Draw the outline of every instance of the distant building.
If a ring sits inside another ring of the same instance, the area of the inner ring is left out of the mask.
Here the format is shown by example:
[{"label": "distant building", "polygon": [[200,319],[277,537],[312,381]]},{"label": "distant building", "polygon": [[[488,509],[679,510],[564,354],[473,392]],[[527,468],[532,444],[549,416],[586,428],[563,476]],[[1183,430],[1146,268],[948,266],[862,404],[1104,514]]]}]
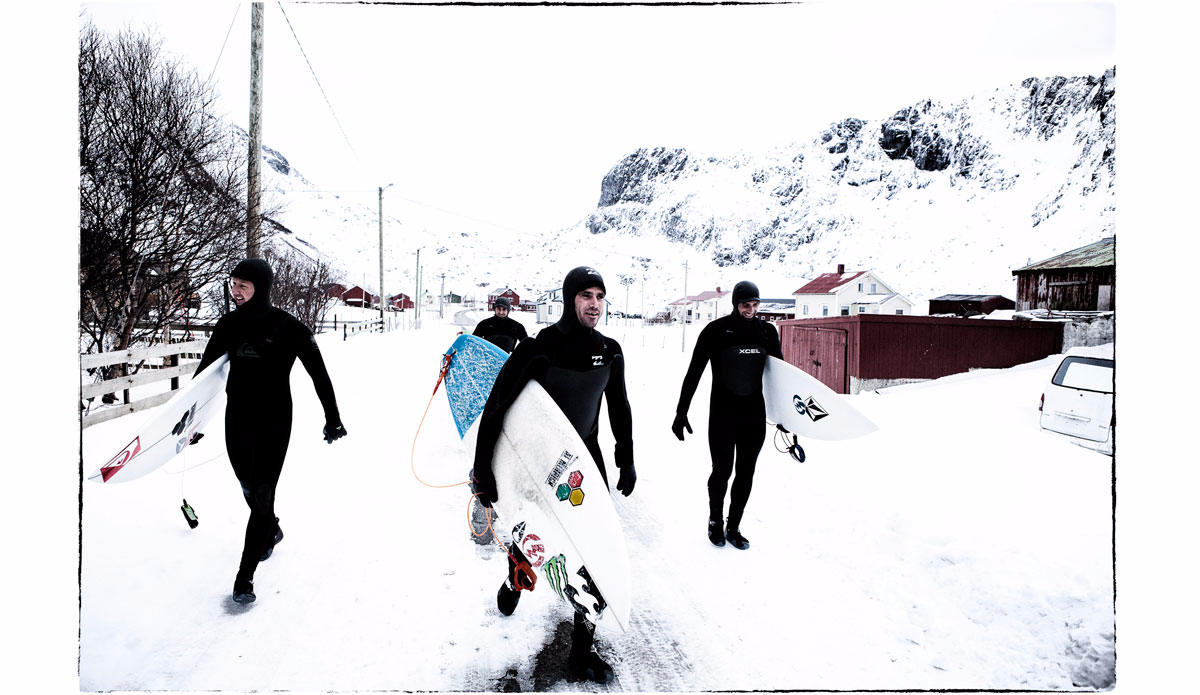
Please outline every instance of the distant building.
[{"label": "distant building", "polygon": [[893,290],[872,271],[846,271],[844,264],[838,264],[836,272],[823,274],[793,292],[796,319],[871,314],[911,315],[913,306],[912,302]]},{"label": "distant building", "polygon": [[713,320],[724,313],[729,313],[731,307],[724,311],[719,305],[721,299],[728,295],[729,291],[718,287],[714,290],[705,291],[695,295],[689,295],[669,303],[668,308],[672,322],[705,323]]},{"label": "distant building", "polygon": [[406,309],[411,309],[415,307],[415,303],[413,302],[412,298],[405,294],[401,293],[402,294],[393,295],[390,300],[390,304],[391,308],[398,311],[402,311]]},{"label": "distant building", "polygon": [[346,305],[368,308],[378,305],[379,297],[358,286],[355,286],[341,294],[341,298]]},{"label": "distant building", "polygon": [[[786,320],[795,318],[795,304],[793,299],[789,298],[761,298],[758,313],[757,315],[765,320],[772,321]],[[732,305],[729,310],[732,311]]]},{"label": "distant building", "polygon": [[520,299],[517,293],[511,289],[506,287],[504,288],[498,288],[491,291],[488,296],[488,310],[493,309],[496,300],[502,297],[508,299],[511,307],[516,307],[520,305]]},{"label": "distant building", "polygon": [[1015,302],[1000,295],[947,294],[930,300],[928,313],[932,316],[944,316],[949,315],[965,317],[990,314],[996,310],[1015,310]]},{"label": "distant building", "polygon": [[1020,311],[1043,309],[1054,311],[1113,311],[1115,307],[1115,235],[1022,268],[1012,271],[1017,280],[1016,308]]}]

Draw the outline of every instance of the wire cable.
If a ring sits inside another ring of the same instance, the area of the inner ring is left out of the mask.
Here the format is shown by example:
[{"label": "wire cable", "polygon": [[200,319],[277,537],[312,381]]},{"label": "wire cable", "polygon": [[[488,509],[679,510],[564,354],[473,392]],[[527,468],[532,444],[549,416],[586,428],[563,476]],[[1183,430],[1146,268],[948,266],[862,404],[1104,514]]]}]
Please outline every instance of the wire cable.
[{"label": "wire cable", "polygon": [[231,21],[224,40],[212,70],[207,81],[211,82],[218,66],[226,46],[233,27],[236,22],[237,17],[240,11],[241,3],[239,3],[235,10],[233,18]]},{"label": "wire cable", "polygon": [[303,48],[293,26],[284,10],[281,2],[277,3],[282,14],[313,77],[336,123],[355,159],[361,166],[362,162],[338,118],[328,97],[318,79],[306,53]]}]

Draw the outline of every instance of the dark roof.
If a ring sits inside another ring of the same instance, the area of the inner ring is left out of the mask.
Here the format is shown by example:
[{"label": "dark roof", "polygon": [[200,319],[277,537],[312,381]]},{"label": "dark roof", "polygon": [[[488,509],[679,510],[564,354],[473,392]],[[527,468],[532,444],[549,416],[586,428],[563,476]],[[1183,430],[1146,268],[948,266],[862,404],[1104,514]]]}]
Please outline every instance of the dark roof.
[{"label": "dark roof", "polygon": [[868,271],[853,271],[845,273],[827,273],[819,276],[797,290],[792,294],[820,294],[831,293],[834,289],[855,279],[865,274]]},{"label": "dark roof", "polygon": [[1025,271],[1115,266],[1115,235],[1045,260],[1012,271],[1014,275]]},{"label": "dark roof", "polygon": [[928,301],[947,301],[960,302],[983,301],[991,298],[1008,299],[1000,295],[979,295],[957,294],[947,294]]}]

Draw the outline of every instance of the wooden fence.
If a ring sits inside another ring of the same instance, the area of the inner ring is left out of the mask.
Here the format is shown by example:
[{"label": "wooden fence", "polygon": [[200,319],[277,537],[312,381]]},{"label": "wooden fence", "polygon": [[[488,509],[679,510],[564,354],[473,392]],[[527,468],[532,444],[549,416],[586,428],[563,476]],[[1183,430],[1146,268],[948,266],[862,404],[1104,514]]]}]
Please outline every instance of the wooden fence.
[{"label": "wooden fence", "polygon": [[[159,405],[170,399],[179,387],[180,377],[190,377],[198,365],[193,362],[182,363],[183,358],[199,360],[208,341],[204,339],[110,352],[81,355],[80,360],[81,370],[98,369],[119,364],[131,365],[132,374],[81,385],[81,407],[87,410],[82,417],[83,428]],[[156,383],[170,379],[169,390],[136,400],[131,399],[130,389]],[[92,413],[90,405],[99,396],[122,393],[122,403],[117,406],[104,407]]]}]

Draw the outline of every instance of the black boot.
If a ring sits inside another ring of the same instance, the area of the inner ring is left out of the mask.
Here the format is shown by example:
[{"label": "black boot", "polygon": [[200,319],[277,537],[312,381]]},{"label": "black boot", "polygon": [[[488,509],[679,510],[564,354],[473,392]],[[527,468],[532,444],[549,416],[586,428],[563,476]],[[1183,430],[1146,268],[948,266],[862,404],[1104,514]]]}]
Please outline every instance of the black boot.
[{"label": "black boot", "polygon": [[497,595],[497,606],[501,613],[506,616],[512,615],[516,607],[520,597],[520,592],[510,587],[506,580],[501,586]]},{"label": "black boot", "polygon": [[278,526],[278,519],[276,516],[277,529],[271,546],[267,548],[267,549],[261,557],[260,555],[260,561],[264,561],[270,558],[273,552],[273,549],[284,537],[281,527]]},{"label": "black boot", "polygon": [[254,593],[252,581],[248,579],[244,579],[239,575],[235,580],[232,595],[233,601],[240,604],[248,604],[253,602],[257,599]]},{"label": "black boot", "polygon": [[594,626],[576,614],[572,638],[572,643],[567,662],[567,678],[569,682],[588,681],[606,685],[613,680],[614,674],[610,665],[598,656],[594,648]]},{"label": "black boot", "polygon": [[723,526],[721,520],[710,520],[708,523],[708,537],[711,543],[717,547],[723,547],[726,542]]},{"label": "black boot", "polygon": [[738,529],[735,525],[731,525],[726,529],[725,536],[731,545],[740,550],[744,550],[750,548],[750,543],[745,537],[741,535]]}]

